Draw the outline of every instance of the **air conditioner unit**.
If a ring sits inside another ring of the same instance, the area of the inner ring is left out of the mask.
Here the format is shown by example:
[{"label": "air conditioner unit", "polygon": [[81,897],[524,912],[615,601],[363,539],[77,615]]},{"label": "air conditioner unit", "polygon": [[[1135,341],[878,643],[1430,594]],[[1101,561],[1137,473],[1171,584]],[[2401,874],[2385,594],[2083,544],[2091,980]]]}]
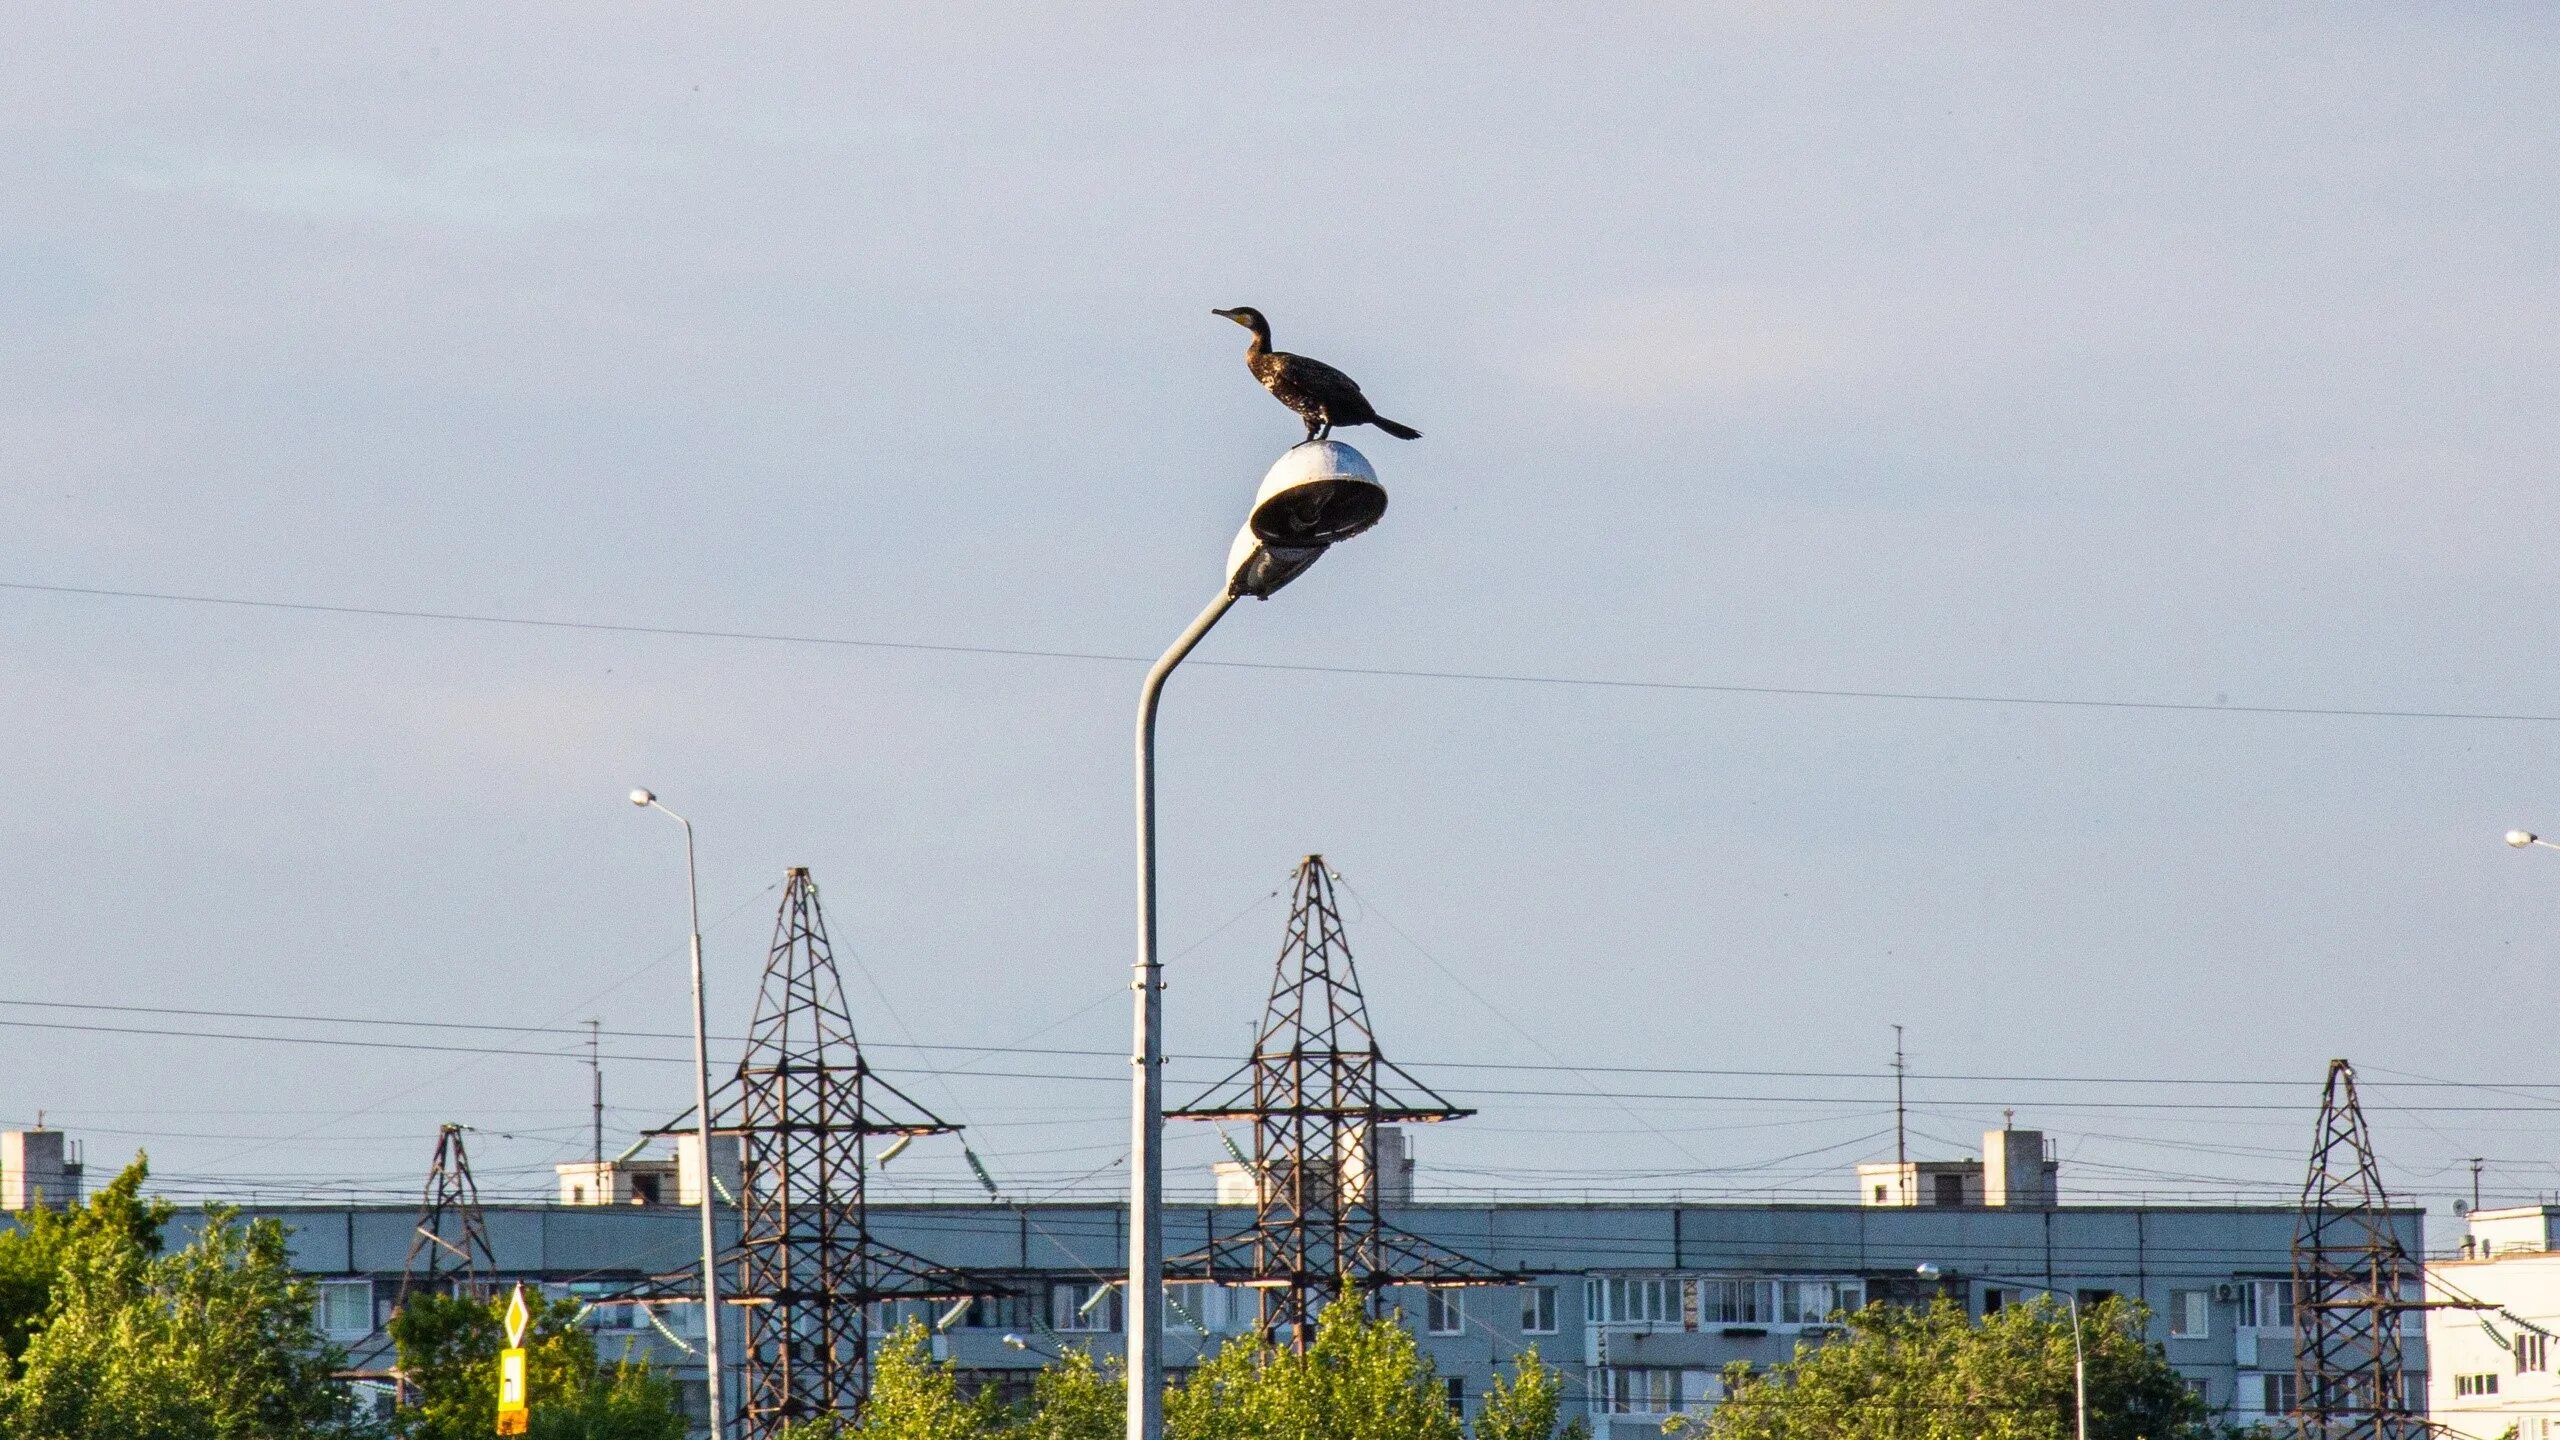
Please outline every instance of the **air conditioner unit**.
[{"label": "air conditioner unit", "polygon": [[2216,1286],[2214,1292],[2215,1299],[2220,1302],[2229,1303],[2237,1302],[2239,1295],[2238,1287],[2234,1284],[2226,1282]]}]

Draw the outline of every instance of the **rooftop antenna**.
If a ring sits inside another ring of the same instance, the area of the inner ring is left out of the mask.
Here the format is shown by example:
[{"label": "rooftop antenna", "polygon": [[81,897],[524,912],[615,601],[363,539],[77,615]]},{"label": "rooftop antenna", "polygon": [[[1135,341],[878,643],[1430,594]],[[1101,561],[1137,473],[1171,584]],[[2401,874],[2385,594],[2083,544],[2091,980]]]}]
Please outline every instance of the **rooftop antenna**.
[{"label": "rooftop antenna", "polygon": [[1903,1044],[1904,1026],[1894,1023],[1895,1046],[1893,1066],[1895,1078],[1896,1103],[1895,1112],[1896,1157],[1898,1166],[1908,1164],[1906,1129],[1905,1086],[1906,1063]]},{"label": "rooftop antenna", "polygon": [[604,1187],[602,1175],[604,1164],[603,1138],[604,1104],[599,1045],[600,1037],[600,1019],[590,1019],[585,1022],[590,1031],[589,1042],[592,1083],[592,1125],[593,1159],[596,1169],[595,1185]]}]

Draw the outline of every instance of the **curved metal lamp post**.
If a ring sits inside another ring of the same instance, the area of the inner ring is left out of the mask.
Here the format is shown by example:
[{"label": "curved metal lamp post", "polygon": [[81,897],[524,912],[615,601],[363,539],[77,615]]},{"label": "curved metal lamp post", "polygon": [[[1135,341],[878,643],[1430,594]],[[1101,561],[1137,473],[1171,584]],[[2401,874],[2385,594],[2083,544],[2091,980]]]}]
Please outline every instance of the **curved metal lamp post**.
[{"label": "curved metal lamp post", "polygon": [[1157,940],[1154,730],[1161,692],[1170,675],[1242,596],[1267,599],[1304,572],[1333,544],[1357,535],[1376,523],[1387,507],[1387,495],[1367,459],[1346,443],[1327,440],[1305,442],[1286,452],[1265,476],[1246,524],[1229,550],[1227,584],[1151,668],[1142,687],[1136,722],[1136,806],[1138,866],[1138,953],[1133,978],[1132,1203],[1129,1246],[1126,1440],[1162,1440],[1163,1158],[1161,970]]},{"label": "curved metal lamp post", "polygon": [[685,834],[691,938],[691,969],[696,1110],[701,1150],[701,1177],[699,1201],[702,1255],[706,1392],[710,1440],[725,1440],[727,1430],[723,1399],[722,1373],[725,1359],[721,1341],[714,1201],[712,1129],[710,1110],[702,946],[693,828],[689,820],[661,804],[651,790],[635,789],[628,798],[636,807],[659,810],[682,825]]}]

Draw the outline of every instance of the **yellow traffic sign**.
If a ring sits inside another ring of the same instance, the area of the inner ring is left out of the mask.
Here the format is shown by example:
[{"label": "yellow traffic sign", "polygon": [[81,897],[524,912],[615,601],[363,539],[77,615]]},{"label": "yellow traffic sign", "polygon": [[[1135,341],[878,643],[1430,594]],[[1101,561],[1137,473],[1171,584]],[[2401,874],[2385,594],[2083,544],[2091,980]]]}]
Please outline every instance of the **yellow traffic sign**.
[{"label": "yellow traffic sign", "polygon": [[501,1436],[524,1435],[529,1428],[529,1411],[527,1401],[526,1350],[511,1346],[500,1353],[496,1418],[496,1433]]},{"label": "yellow traffic sign", "polygon": [[504,1314],[509,1347],[520,1347],[530,1318],[522,1283],[518,1282],[514,1287]]}]

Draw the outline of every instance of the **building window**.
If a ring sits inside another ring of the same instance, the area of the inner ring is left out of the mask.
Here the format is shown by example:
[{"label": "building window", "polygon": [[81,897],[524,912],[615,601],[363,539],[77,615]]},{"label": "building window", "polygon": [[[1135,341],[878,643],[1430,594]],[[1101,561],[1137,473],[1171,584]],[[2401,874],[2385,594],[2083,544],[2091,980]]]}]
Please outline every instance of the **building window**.
[{"label": "building window", "polygon": [[1775,1284],[1768,1280],[1708,1279],[1699,1282],[1701,1322],[1709,1324],[1736,1324],[1747,1325],[1772,1323],[1776,1314]]},{"label": "building window", "polygon": [[1037,1310],[1032,1296],[1009,1294],[998,1296],[981,1296],[973,1299],[957,1323],[964,1328],[991,1329],[1007,1332],[1029,1330],[1037,1327]]},{"label": "building window", "polygon": [[366,1336],[374,1329],[372,1280],[360,1279],[322,1281],[316,1286],[315,1317],[321,1330],[332,1339]]},{"label": "building window", "polygon": [[1445,1390],[1447,1402],[1452,1414],[1463,1417],[1465,1409],[1464,1379],[1460,1377],[1445,1377]]},{"label": "building window", "polygon": [[1116,1284],[1105,1282],[1053,1283],[1050,1291],[1051,1309],[1050,1328],[1062,1333],[1118,1333],[1122,1325],[1121,1297]]},{"label": "building window", "polygon": [[2266,1414],[2290,1415],[2297,1407],[2297,1377],[2288,1373],[2271,1373],[2259,1377],[2262,1383],[2262,1408]]},{"label": "building window", "polygon": [[1778,1282],[1776,1287],[1779,1304],[1777,1318],[1780,1323],[1801,1324],[1825,1323],[1838,1311],[1854,1311],[1862,1306],[1862,1286],[1857,1282],[1837,1282],[1825,1280],[1792,1280]]},{"label": "building window", "polygon": [[1210,1334],[1235,1334],[1252,1327],[1258,1321],[1259,1302],[1254,1291],[1215,1283],[1170,1283],[1165,1290],[1169,1324],[1186,1326]]},{"label": "building window", "polygon": [[2245,1282],[2240,1287],[2240,1326],[2261,1329],[2291,1329],[2295,1322],[2293,1283],[2288,1280],[2257,1280]]},{"label": "building window", "polygon": [[1557,1303],[1557,1288],[1550,1285],[1524,1287],[1522,1294],[1522,1310],[1521,1329],[1524,1334],[1553,1334],[1558,1332]]},{"label": "building window", "polygon": [[2548,1336],[2535,1332],[2520,1332],[2515,1337],[2513,1351],[2516,1374],[2542,1372],[2548,1370]]},{"label": "building window", "polygon": [[1962,1207],[1965,1203],[1964,1177],[1960,1174],[1940,1174],[1933,1177],[1936,1205],[1942,1207]]},{"label": "building window", "polygon": [[2169,1336],[2178,1339],[2210,1339],[2211,1292],[2201,1289],[2176,1289],[2169,1293]]},{"label": "building window", "polygon": [[1602,1415],[1663,1416],[1700,1410],[1714,1402],[1715,1377],[1705,1370],[1658,1367],[1602,1367],[1589,1370],[1587,1381],[1591,1412]]},{"label": "building window", "polygon": [[1592,1318],[1598,1323],[1623,1325],[1680,1323],[1679,1281],[1655,1275],[1651,1277],[1613,1277],[1594,1282],[1589,1293],[1597,1302]]},{"label": "building window", "polygon": [[2210,1382],[2206,1378],[2182,1377],[2181,1382],[2184,1388],[2201,1403],[2210,1408],[2211,1398]]},{"label": "building window", "polygon": [[2500,1376],[2494,1372],[2457,1375],[2455,1379],[2456,1396],[2464,1398],[2494,1396],[2499,1393]]},{"label": "building window", "polygon": [[1887,1186],[1879,1184],[1873,1187],[1873,1202],[1880,1205],[1886,1202],[1888,1195]]},{"label": "building window", "polygon": [[1427,1332],[1434,1335],[1454,1335],[1463,1333],[1465,1327],[1463,1291],[1452,1287],[1432,1287],[1426,1290]]}]

